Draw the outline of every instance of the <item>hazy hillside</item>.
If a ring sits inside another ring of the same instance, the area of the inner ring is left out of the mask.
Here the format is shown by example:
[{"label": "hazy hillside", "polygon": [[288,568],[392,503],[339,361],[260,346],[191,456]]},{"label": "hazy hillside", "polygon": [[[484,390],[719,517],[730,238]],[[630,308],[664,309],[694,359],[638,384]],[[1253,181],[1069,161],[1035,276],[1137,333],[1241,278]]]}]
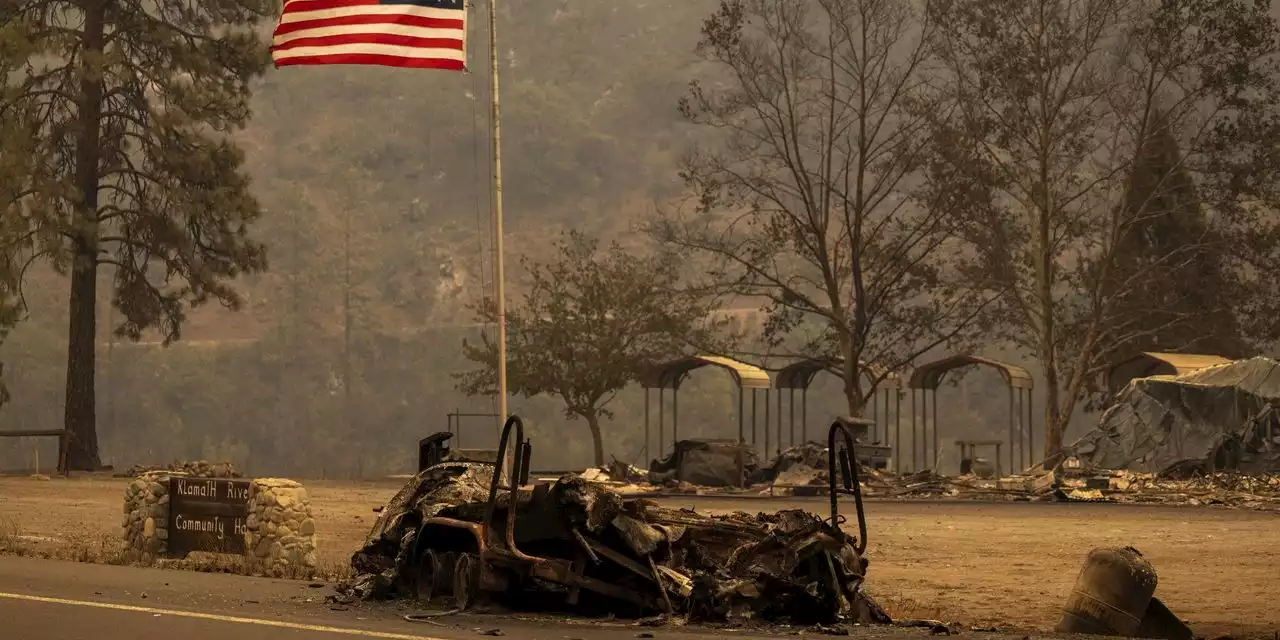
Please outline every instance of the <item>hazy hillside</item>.
[{"label": "hazy hillside", "polygon": [[[266,216],[255,232],[269,244],[270,272],[240,284],[249,304],[237,315],[215,307],[195,311],[181,346],[117,346],[99,360],[99,399],[104,459],[120,465],[179,457],[226,457],[260,472],[352,475],[406,470],[415,438],[443,428],[446,410],[492,410],[489,401],[468,401],[455,392],[449,374],[461,367],[459,342],[469,329],[446,328],[472,322],[464,307],[491,285],[487,49],[481,14],[472,18],[472,74],[369,68],[294,68],[269,73],[256,91],[254,121],[240,137]],[[699,68],[692,55],[702,20],[718,3],[629,0],[605,3],[509,0],[502,3],[500,25],[508,279],[518,288],[518,254],[540,255],[559,231],[568,227],[619,237],[656,202],[679,195],[676,161],[692,134],[676,112],[676,101]],[[41,273],[26,291],[33,315],[1,349],[14,402],[0,413],[4,425],[48,428],[60,423],[64,353],[66,281]],[[737,429],[726,376],[700,371],[681,393],[682,436],[732,436]],[[565,423],[554,402],[521,400],[512,404],[535,423],[539,466],[581,466],[588,459],[584,425]],[[995,374],[982,373],[975,398],[942,429],[1001,433],[1005,426],[1004,392]],[[621,397],[606,449],[639,462],[643,410],[638,389]],[[349,428],[342,409],[342,328],[347,239],[351,255],[353,408]],[[810,397],[810,425],[819,424],[840,408],[837,382],[823,378]],[[28,459],[31,443],[0,442],[0,457],[12,464]],[[103,298],[101,318],[104,344],[112,316]]]},{"label": "hazy hillside", "polygon": [[[459,303],[472,299],[481,284],[479,256],[491,250],[487,43],[482,20],[472,17],[471,74],[371,68],[294,68],[268,74],[255,100],[255,120],[242,139],[258,193],[269,214],[259,233],[273,246],[271,275],[249,286],[255,322],[268,324],[283,311],[290,275],[301,271],[330,284],[340,283],[344,214],[352,214],[354,280],[369,321],[389,328],[458,321]],[[591,4],[517,1],[500,4],[505,212],[508,255],[535,252],[565,225],[608,233],[622,230],[657,197],[671,194],[676,183],[673,162],[684,140],[675,105],[684,87],[700,20],[715,3],[634,2]],[[311,290],[336,304],[340,297]]]}]

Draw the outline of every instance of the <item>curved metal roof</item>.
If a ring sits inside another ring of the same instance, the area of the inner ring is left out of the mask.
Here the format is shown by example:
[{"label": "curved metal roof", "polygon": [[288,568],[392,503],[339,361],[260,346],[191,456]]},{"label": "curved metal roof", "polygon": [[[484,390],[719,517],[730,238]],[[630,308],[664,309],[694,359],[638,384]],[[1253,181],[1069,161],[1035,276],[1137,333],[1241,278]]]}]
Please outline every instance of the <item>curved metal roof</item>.
[{"label": "curved metal roof", "polygon": [[1178,376],[1201,369],[1231,363],[1230,359],[1216,355],[1171,353],[1161,352],[1142,352],[1114,364],[1107,370],[1107,383],[1109,388],[1114,391],[1118,390],[1134,379],[1161,375]]},{"label": "curved metal roof", "polygon": [[[805,389],[809,388],[817,374],[837,364],[830,361],[813,359],[805,359],[793,363],[784,367],[776,372],[774,387],[778,389]],[[880,380],[877,389],[898,389],[901,385],[900,377],[895,373],[886,371],[883,367],[868,363],[861,363],[865,373],[869,375],[873,381]]]},{"label": "curved metal roof", "polygon": [[693,370],[706,366],[713,366],[729,371],[738,387],[752,389],[767,389],[772,387],[769,375],[764,369],[726,357],[707,355],[698,355],[679,359],[658,365],[652,368],[642,382],[643,387],[649,389],[678,389],[685,377]]},{"label": "curved metal roof", "polygon": [[1033,390],[1034,384],[1030,373],[1024,368],[985,357],[968,354],[957,354],[916,367],[912,372],[908,384],[908,388],[936,390],[947,373],[963,367],[975,365],[987,366],[998,370],[1011,388]]}]

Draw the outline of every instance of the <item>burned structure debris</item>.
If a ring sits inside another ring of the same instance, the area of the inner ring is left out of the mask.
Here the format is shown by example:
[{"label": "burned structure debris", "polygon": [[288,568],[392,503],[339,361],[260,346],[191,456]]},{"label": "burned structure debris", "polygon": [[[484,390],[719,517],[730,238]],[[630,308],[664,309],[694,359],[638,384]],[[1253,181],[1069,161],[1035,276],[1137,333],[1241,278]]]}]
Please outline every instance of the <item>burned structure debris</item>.
[{"label": "burned structure debris", "polygon": [[718,487],[747,487],[760,470],[756,453],[749,445],[731,440],[706,440],[692,439],[676,441],[672,453],[662,460],[656,460],[651,463],[648,474],[648,482],[654,486],[677,485],[682,482],[697,486]]},{"label": "burned structure debris", "polygon": [[[626,499],[606,486],[572,475],[530,487],[521,456],[514,456],[513,473],[505,474],[503,463],[441,462],[420,472],[385,506],[365,545],[352,559],[357,576],[345,589],[362,598],[412,597],[424,601],[449,598],[457,608],[466,609],[481,598],[501,599],[516,594],[558,595],[570,606],[634,617],[662,613],[708,622],[787,622],[795,624],[829,624],[844,620],[887,624],[888,616],[861,590],[867,566],[865,524],[852,457],[853,437],[836,442],[839,429],[833,425],[831,472],[831,518],[825,518],[800,510],[709,517],[691,510],[664,508],[649,499]],[[835,495],[853,492],[857,506],[858,536],[844,533]],[[499,452],[524,446],[521,421],[513,416],[504,429]]]},{"label": "burned structure debris", "polygon": [[[778,456],[767,466],[761,464],[754,446],[733,440],[689,439],[675,442],[672,453],[663,459],[651,461],[647,479],[653,487],[680,487],[743,488],[768,484],[787,484],[823,486],[827,483],[825,472],[828,458],[826,443],[811,441],[779,451]],[[857,417],[840,417],[835,420],[850,434],[856,449],[852,454],[860,467],[873,471],[886,469],[891,451],[890,447],[866,442],[868,433],[875,421]]]},{"label": "burned structure debris", "polygon": [[1252,473],[1280,472],[1280,363],[1263,356],[1198,370],[1179,376],[1157,376],[1133,380],[1116,398],[1116,402],[1103,416],[1099,426],[1072,445],[1073,454],[1089,467],[1100,469],[1120,469],[1163,476],[1182,476],[1228,470]]}]

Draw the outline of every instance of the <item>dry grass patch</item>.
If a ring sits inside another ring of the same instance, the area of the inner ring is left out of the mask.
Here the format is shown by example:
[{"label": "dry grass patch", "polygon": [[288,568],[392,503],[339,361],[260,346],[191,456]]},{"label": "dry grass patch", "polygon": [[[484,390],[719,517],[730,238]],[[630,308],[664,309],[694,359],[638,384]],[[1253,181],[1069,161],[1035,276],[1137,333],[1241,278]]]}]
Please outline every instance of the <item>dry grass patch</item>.
[{"label": "dry grass patch", "polygon": [[7,518],[0,520],[0,555],[5,555],[96,564],[142,567],[288,579],[338,581],[351,576],[350,566],[333,562],[322,562],[320,566],[312,568],[296,567],[276,567],[270,570],[253,566],[243,554],[194,552],[183,558],[156,558],[143,555],[128,548],[121,536],[97,531],[85,531],[58,538],[24,534],[16,521]]},{"label": "dry grass patch", "polygon": [[14,520],[6,518],[0,520],[0,554],[11,555],[27,555],[28,546],[22,538],[20,529]]},{"label": "dry grass patch", "polygon": [[74,533],[65,538],[56,538],[24,534],[17,522],[11,519],[0,520],[0,554],[99,564],[127,564],[124,543],[118,537],[99,532],[85,531]]}]

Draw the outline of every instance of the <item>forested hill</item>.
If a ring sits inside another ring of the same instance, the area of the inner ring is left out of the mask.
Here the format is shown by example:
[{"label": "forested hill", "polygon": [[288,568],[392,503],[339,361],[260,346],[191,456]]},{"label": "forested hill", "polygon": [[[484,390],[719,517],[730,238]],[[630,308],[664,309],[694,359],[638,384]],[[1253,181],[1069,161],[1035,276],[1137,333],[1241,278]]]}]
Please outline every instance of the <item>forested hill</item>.
[{"label": "forested hill", "polygon": [[[412,443],[426,431],[442,429],[444,411],[469,406],[448,375],[461,367],[461,332],[447,327],[473,321],[467,308],[491,287],[488,42],[484,6],[480,2],[470,16],[472,73],[355,67],[298,68],[270,71],[255,90],[252,122],[239,136],[256,194],[267,211],[253,232],[268,244],[269,272],[235,283],[248,302],[239,314],[214,305],[192,311],[178,347],[105,347],[112,323],[118,321],[100,287],[99,425],[106,460],[120,465],[200,457],[219,458],[275,473],[361,473],[400,471],[409,463],[409,448],[350,455],[357,443]],[[660,200],[679,195],[676,163],[689,138],[676,106],[697,68],[694,51],[702,21],[716,7],[714,0],[589,2],[502,0],[499,21],[508,283],[518,288],[520,255],[547,255],[551,240],[567,226],[616,237]],[[6,428],[54,428],[62,424],[68,284],[66,278],[40,272],[24,288],[31,313],[0,349],[13,400],[0,414]],[[348,236],[351,256],[353,414],[359,417],[350,429],[341,420],[342,332]],[[514,408],[551,429],[562,423],[556,403],[519,401]],[[609,446],[635,453],[638,405],[619,413],[631,429]],[[4,443],[0,455],[12,465],[31,456],[16,443]],[[585,452],[547,449],[566,456],[539,464],[581,464]],[[694,389],[681,412],[698,415]],[[474,400],[472,410],[491,410],[488,400]]]},{"label": "forested hill", "polygon": [[[292,68],[270,72],[255,97],[253,123],[242,137],[248,165],[267,213],[258,233],[271,247],[271,273],[248,287],[253,321],[268,324],[282,311],[294,273],[314,283],[340,284],[343,273],[344,213],[352,212],[353,283],[369,320],[387,328],[465,321],[460,305],[480,292],[478,253],[492,251],[490,217],[488,45],[483,6],[471,11],[471,74],[358,67]],[[507,255],[535,254],[564,226],[611,234],[624,229],[656,199],[674,195],[677,184],[675,161],[686,145],[675,103],[688,83],[700,22],[715,6],[712,1],[576,3],[515,0],[501,3],[499,31]],[[331,294],[308,305],[320,312],[337,307],[341,297]],[[218,324],[247,325],[219,314]]]}]

